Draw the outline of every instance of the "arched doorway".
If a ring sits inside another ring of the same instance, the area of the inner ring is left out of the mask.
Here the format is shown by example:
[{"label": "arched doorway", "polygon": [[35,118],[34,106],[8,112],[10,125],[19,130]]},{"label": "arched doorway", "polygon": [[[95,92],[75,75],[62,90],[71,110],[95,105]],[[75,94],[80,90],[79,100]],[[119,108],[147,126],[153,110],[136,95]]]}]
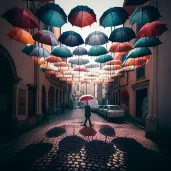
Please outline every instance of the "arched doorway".
[{"label": "arched doorway", "polygon": [[0,143],[4,141],[9,139],[12,135],[14,130],[13,127],[13,119],[16,118],[16,109],[15,111],[16,105],[16,92],[17,84],[20,80],[17,76],[15,65],[12,58],[7,50],[1,45],[0,46]]},{"label": "arched doorway", "polygon": [[48,94],[48,108],[50,112],[53,112],[54,110],[54,99],[55,101],[54,96],[55,98],[54,94],[55,96],[54,92],[55,94],[54,87],[51,86],[49,89]]}]

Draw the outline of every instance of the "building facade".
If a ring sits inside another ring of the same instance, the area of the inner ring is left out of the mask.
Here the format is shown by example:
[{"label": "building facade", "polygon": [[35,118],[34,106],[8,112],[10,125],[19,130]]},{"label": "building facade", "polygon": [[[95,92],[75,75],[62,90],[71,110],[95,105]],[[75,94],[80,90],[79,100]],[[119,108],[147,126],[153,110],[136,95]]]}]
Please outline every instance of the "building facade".
[{"label": "building facade", "polygon": [[[13,40],[10,40],[6,35],[9,30],[14,27],[1,17],[0,21],[0,25],[3,26],[0,30],[0,81],[0,111],[1,115],[0,124],[0,139],[2,140],[7,139],[17,132],[17,130],[21,130],[24,126],[36,125],[38,121],[42,116],[42,106],[45,104],[48,111],[51,112],[55,111],[56,106],[65,103],[67,106],[71,87],[70,89],[65,82],[60,82],[55,76],[51,76],[44,73],[40,71],[38,66],[30,59],[30,57],[21,52],[25,45]],[[27,4],[26,1],[16,0],[6,0],[0,7],[1,15],[6,11],[14,7],[20,7],[24,8],[37,6],[42,4]],[[58,38],[60,34],[60,29],[55,28],[54,33]],[[34,33],[39,30],[34,29]],[[44,27],[42,24],[41,26],[42,30]]]}]

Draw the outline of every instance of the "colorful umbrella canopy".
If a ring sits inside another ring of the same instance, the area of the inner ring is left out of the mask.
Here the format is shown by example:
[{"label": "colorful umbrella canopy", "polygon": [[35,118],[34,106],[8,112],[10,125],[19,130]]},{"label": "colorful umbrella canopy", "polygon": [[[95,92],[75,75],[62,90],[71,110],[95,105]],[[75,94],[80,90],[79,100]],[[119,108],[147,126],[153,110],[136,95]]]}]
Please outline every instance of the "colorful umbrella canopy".
[{"label": "colorful umbrella canopy", "polygon": [[40,21],[47,25],[55,27],[62,27],[67,21],[67,16],[62,8],[58,5],[54,3],[47,3],[43,5],[37,10],[36,14]]},{"label": "colorful umbrella canopy", "polygon": [[112,60],[110,61],[109,61],[105,64],[108,65],[121,65],[122,64],[120,60]]},{"label": "colorful umbrella canopy", "polygon": [[34,44],[34,40],[32,38],[31,34],[23,29],[15,27],[11,29],[7,34],[9,38],[25,44]]},{"label": "colorful umbrella canopy", "polygon": [[85,67],[79,66],[78,66],[74,68],[74,71],[84,72],[88,72],[88,71]]},{"label": "colorful umbrella canopy", "polygon": [[147,37],[152,37],[161,36],[164,32],[168,30],[166,26],[166,24],[165,24],[160,21],[153,21],[152,23],[148,23],[143,26],[139,32],[137,36],[138,38]]},{"label": "colorful umbrella canopy", "polygon": [[113,60],[113,57],[110,55],[105,55],[98,57],[95,61],[95,62],[102,63],[109,62],[107,61]]},{"label": "colorful umbrella canopy", "polygon": [[113,52],[111,53],[118,52],[127,52],[131,50],[132,50],[132,46],[127,42],[122,43],[118,43],[114,42],[113,44],[112,42],[111,48],[110,46],[109,52]]},{"label": "colorful umbrella canopy", "polygon": [[140,24],[144,25],[144,24],[152,22],[158,20],[161,16],[157,8],[154,7],[150,5],[149,6],[145,6],[137,8],[134,12],[130,17],[130,24]]},{"label": "colorful umbrella canopy", "polygon": [[62,62],[62,59],[58,57],[54,56],[48,56],[50,57],[46,58],[46,61],[52,63]]},{"label": "colorful umbrella canopy", "polygon": [[28,45],[21,51],[24,53],[28,55],[29,56],[45,57],[48,57],[50,55],[48,51],[45,49],[39,46],[35,45]]},{"label": "colorful umbrella canopy", "polygon": [[89,60],[85,58],[81,58],[77,57],[79,58],[73,58],[69,59],[68,63],[79,65],[84,65],[90,62],[89,61]]},{"label": "colorful umbrella canopy", "polygon": [[63,44],[67,46],[74,47],[74,46],[78,46],[84,44],[84,42],[80,34],[77,33],[73,31],[65,31],[67,32],[63,32],[59,38],[58,41]]},{"label": "colorful umbrella canopy", "polygon": [[146,47],[139,47],[141,48],[136,48],[130,51],[127,56],[126,59],[133,58],[141,57],[149,55],[153,54],[152,53],[150,49]]},{"label": "colorful umbrella canopy", "polygon": [[118,70],[122,68],[121,65],[105,65],[102,69],[107,71],[114,70]]},{"label": "colorful umbrella canopy", "polygon": [[72,55],[71,51],[67,48],[63,46],[59,46],[61,47],[56,47],[52,50],[51,54],[55,56],[63,58],[67,58],[72,57]]},{"label": "colorful umbrella canopy", "polygon": [[89,94],[85,95],[84,95],[79,98],[79,101],[85,101],[94,99],[95,98],[91,95],[87,95]]},{"label": "colorful umbrella canopy", "polygon": [[47,45],[54,46],[58,46],[59,44],[59,43],[56,37],[52,32],[46,30],[42,30],[37,32],[32,36],[35,41],[36,39],[36,41]]},{"label": "colorful umbrella canopy", "polygon": [[90,64],[86,64],[85,67],[86,68],[96,68],[101,66],[97,63],[88,63]]},{"label": "colorful umbrella canopy", "polygon": [[110,8],[104,12],[100,19],[100,25],[104,27],[108,27],[117,26],[125,23],[125,22],[128,18],[128,14],[125,10],[124,8],[120,7],[112,7],[114,8]]},{"label": "colorful umbrella canopy", "polygon": [[74,48],[73,55],[80,56],[87,55],[88,53],[86,49],[82,47],[77,47],[75,50]]},{"label": "colorful umbrella canopy", "polygon": [[124,43],[122,42],[127,42],[135,38],[136,38],[135,32],[130,28],[128,27],[120,27],[122,28],[118,28],[114,30],[113,30],[109,38],[110,41],[115,42],[119,42]]},{"label": "colorful umbrella canopy", "polygon": [[124,0],[124,2],[123,6],[131,5],[132,6],[142,5],[150,0]]},{"label": "colorful umbrella canopy", "polygon": [[95,31],[95,32],[90,33],[87,38],[86,37],[85,44],[87,44],[93,46],[106,44],[108,41],[108,36],[104,33],[99,31]]},{"label": "colorful umbrella canopy", "polygon": [[144,37],[136,41],[135,45],[134,43],[134,48],[141,47],[154,47],[159,45],[163,43],[157,38],[155,37]]},{"label": "colorful umbrella canopy", "polygon": [[5,19],[11,24],[16,27],[21,27],[19,28],[27,29],[38,28],[39,26],[38,22],[36,18],[31,12],[26,9],[17,7],[13,7],[15,8],[12,8],[4,13],[4,14],[1,16]]},{"label": "colorful umbrella canopy", "polygon": [[92,9],[87,6],[80,5],[82,6],[78,6],[72,9],[69,14],[68,16],[68,20],[71,24],[75,26],[83,28],[82,27],[88,26],[94,23],[95,21],[96,23],[96,16],[93,10],[94,9]]},{"label": "colorful umbrella canopy", "polygon": [[88,56],[98,56],[103,55],[108,53],[107,49],[105,47],[101,46],[94,46],[90,48],[88,52]]}]

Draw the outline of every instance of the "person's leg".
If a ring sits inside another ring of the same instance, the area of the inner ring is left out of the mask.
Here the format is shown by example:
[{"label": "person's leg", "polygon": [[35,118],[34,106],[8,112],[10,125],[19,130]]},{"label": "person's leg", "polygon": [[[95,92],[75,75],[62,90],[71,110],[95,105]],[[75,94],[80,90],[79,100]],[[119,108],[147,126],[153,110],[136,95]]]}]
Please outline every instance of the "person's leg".
[{"label": "person's leg", "polygon": [[90,126],[93,126],[91,122],[90,116],[89,118],[89,122]]},{"label": "person's leg", "polygon": [[86,116],[85,121],[83,125],[86,126],[87,120],[88,118]]}]

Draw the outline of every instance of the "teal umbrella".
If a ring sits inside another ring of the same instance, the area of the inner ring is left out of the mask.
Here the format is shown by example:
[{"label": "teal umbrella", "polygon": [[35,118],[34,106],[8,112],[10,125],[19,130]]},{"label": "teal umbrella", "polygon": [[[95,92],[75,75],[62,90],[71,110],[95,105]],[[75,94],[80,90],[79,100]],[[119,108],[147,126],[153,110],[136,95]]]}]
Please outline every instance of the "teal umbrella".
[{"label": "teal umbrella", "polygon": [[124,63],[126,61],[127,55],[128,54],[123,55],[121,58],[121,62]]},{"label": "teal umbrella", "polygon": [[140,24],[144,25],[144,24],[152,22],[158,20],[161,16],[157,8],[154,7],[150,5],[149,6],[145,6],[137,8],[134,12],[130,17],[130,24]]},{"label": "teal umbrella", "polygon": [[67,46],[72,47],[78,46],[84,44],[84,42],[81,36],[81,35],[74,31],[65,31],[67,32],[63,32],[60,36],[58,40],[59,42]]},{"label": "teal umbrella", "polygon": [[47,3],[43,5],[37,10],[36,14],[40,21],[47,25],[55,27],[62,27],[67,21],[67,16],[62,8],[58,5],[54,3]]},{"label": "teal umbrella", "polygon": [[61,47],[56,47],[52,50],[51,54],[55,56],[63,58],[67,58],[72,57],[72,55],[71,51],[67,48],[63,46],[59,46]]},{"label": "teal umbrella", "polygon": [[98,56],[103,55],[108,53],[107,49],[105,47],[101,46],[94,46],[90,48],[88,52],[88,56]]},{"label": "teal umbrella", "polygon": [[113,60],[113,57],[110,55],[105,55],[98,57],[95,61],[95,62],[102,63],[103,63]]},{"label": "teal umbrella", "polygon": [[122,28],[118,28],[114,30],[113,30],[109,38],[110,41],[115,42],[119,42],[124,43],[122,42],[127,42],[135,38],[136,38],[135,32],[130,28],[128,27],[120,27]]},{"label": "teal umbrella", "polygon": [[24,53],[28,55],[28,56],[41,57],[48,57],[50,55],[48,51],[46,49],[36,45],[28,45],[21,51]]},{"label": "teal umbrella", "polygon": [[136,48],[130,51],[127,56],[126,59],[133,58],[143,57],[144,56],[151,55],[152,53],[150,49],[146,47],[139,47],[141,48]]},{"label": "teal umbrella", "polygon": [[163,43],[157,38],[155,37],[144,37],[142,38],[137,40],[135,44],[134,43],[134,48],[141,47],[154,47],[159,45]]},{"label": "teal umbrella", "polygon": [[114,8],[110,8],[104,12],[100,19],[100,25],[104,27],[111,27],[120,25],[125,23],[125,22],[128,18],[128,14],[123,7],[112,7]]}]

